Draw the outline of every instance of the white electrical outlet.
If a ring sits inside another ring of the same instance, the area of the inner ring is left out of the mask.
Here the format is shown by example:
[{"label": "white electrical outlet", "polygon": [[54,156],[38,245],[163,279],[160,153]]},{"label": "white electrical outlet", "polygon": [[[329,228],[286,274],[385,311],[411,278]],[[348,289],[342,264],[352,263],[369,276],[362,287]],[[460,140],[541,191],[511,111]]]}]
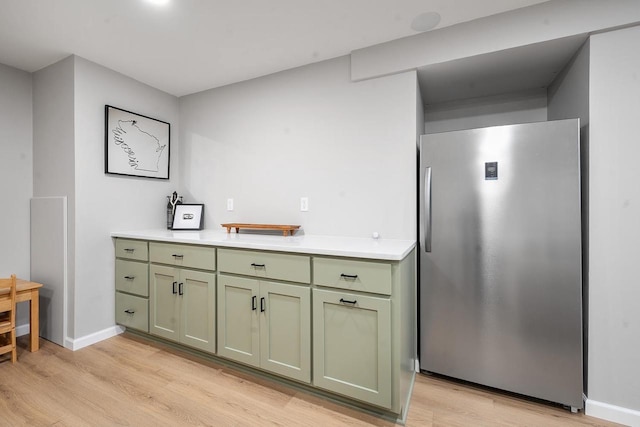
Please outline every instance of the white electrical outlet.
[{"label": "white electrical outlet", "polygon": [[301,211],[305,212],[309,210],[309,202],[308,197],[301,197],[300,202],[300,211]]},{"label": "white electrical outlet", "polygon": [[227,211],[233,211],[234,207],[234,202],[232,198],[228,198],[227,201]]}]

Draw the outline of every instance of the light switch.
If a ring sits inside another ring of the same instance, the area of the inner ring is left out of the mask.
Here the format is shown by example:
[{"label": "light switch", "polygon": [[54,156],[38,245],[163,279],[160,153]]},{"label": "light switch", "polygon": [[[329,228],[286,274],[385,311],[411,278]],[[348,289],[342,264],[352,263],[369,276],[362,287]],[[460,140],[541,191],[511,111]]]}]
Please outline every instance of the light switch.
[{"label": "light switch", "polygon": [[309,210],[309,202],[308,197],[301,197],[300,202],[300,211],[301,211],[305,212]]}]

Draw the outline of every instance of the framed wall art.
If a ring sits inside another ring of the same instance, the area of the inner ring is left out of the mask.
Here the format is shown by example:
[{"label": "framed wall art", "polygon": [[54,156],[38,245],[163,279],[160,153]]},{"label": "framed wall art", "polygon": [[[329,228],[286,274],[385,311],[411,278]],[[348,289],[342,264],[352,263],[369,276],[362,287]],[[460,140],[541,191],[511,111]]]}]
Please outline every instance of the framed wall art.
[{"label": "framed wall art", "polygon": [[203,230],[204,210],[204,204],[176,204],[175,209],[172,227],[173,230]]},{"label": "framed wall art", "polygon": [[169,179],[170,151],[170,124],[165,122],[108,105],[105,105],[105,173],[110,174],[143,177],[161,179]]}]

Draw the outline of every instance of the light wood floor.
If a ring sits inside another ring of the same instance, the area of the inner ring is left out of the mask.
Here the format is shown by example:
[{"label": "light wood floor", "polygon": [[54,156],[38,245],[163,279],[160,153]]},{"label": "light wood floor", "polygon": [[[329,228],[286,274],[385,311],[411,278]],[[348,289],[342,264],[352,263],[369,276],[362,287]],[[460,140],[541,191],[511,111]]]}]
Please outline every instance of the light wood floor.
[{"label": "light wood floor", "polygon": [[[0,426],[244,426],[394,426],[392,423],[265,379],[258,379],[234,369],[124,334],[75,352],[69,351],[42,339],[40,352],[28,353],[26,337],[19,338],[19,360],[16,364],[0,361]],[[558,408],[435,378],[418,375],[407,420],[407,426],[611,426],[616,425]]]}]

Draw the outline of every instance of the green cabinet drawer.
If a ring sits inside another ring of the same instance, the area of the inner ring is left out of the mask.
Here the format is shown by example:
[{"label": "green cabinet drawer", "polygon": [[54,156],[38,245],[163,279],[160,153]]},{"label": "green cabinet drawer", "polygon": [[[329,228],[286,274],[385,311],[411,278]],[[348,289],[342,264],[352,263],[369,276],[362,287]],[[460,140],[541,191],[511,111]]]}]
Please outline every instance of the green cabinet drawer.
[{"label": "green cabinet drawer", "polygon": [[144,261],[148,261],[148,245],[146,241],[134,240],[117,238],[115,248],[115,256],[118,258],[124,258],[133,260]]},{"label": "green cabinet drawer", "polygon": [[140,262],[121,259],[116,259],[115,266],[115,282],[116,290],[137,295],[146,297],[149,295],[148,286],[148,264]]},{"label": "green cabinet drawer", "polygon": [[392,287],[392,268],[390,263],[319,257],[313,257],[313,284],[318,285],[349,290],[367,292],[387,295],[391,295]]},{"label": "green cabinet drawer", "polygon": [[310,257],[303,255],[295,255],[276,253],[244,250],[224,249],[218,249],[218,267],[221,272],[233,273],[261,278],[277,279],[295,282],[306,283],[310,283]]},{"label": "green cabinet drawer", "polygon": [[119,292],[116,292],[116,299],[115,303],[116,311],[116,323],[126,327],[135,329],[146,332],[149,332],[148,299]]},{"label": "green cabinet drawer", "polygon": [[149,247],[149,255],[151,263],[159,263],[182,267],[187,267],[213,271],[216,269],[215,248],[212,247],[164,243],[150,242]]}]

